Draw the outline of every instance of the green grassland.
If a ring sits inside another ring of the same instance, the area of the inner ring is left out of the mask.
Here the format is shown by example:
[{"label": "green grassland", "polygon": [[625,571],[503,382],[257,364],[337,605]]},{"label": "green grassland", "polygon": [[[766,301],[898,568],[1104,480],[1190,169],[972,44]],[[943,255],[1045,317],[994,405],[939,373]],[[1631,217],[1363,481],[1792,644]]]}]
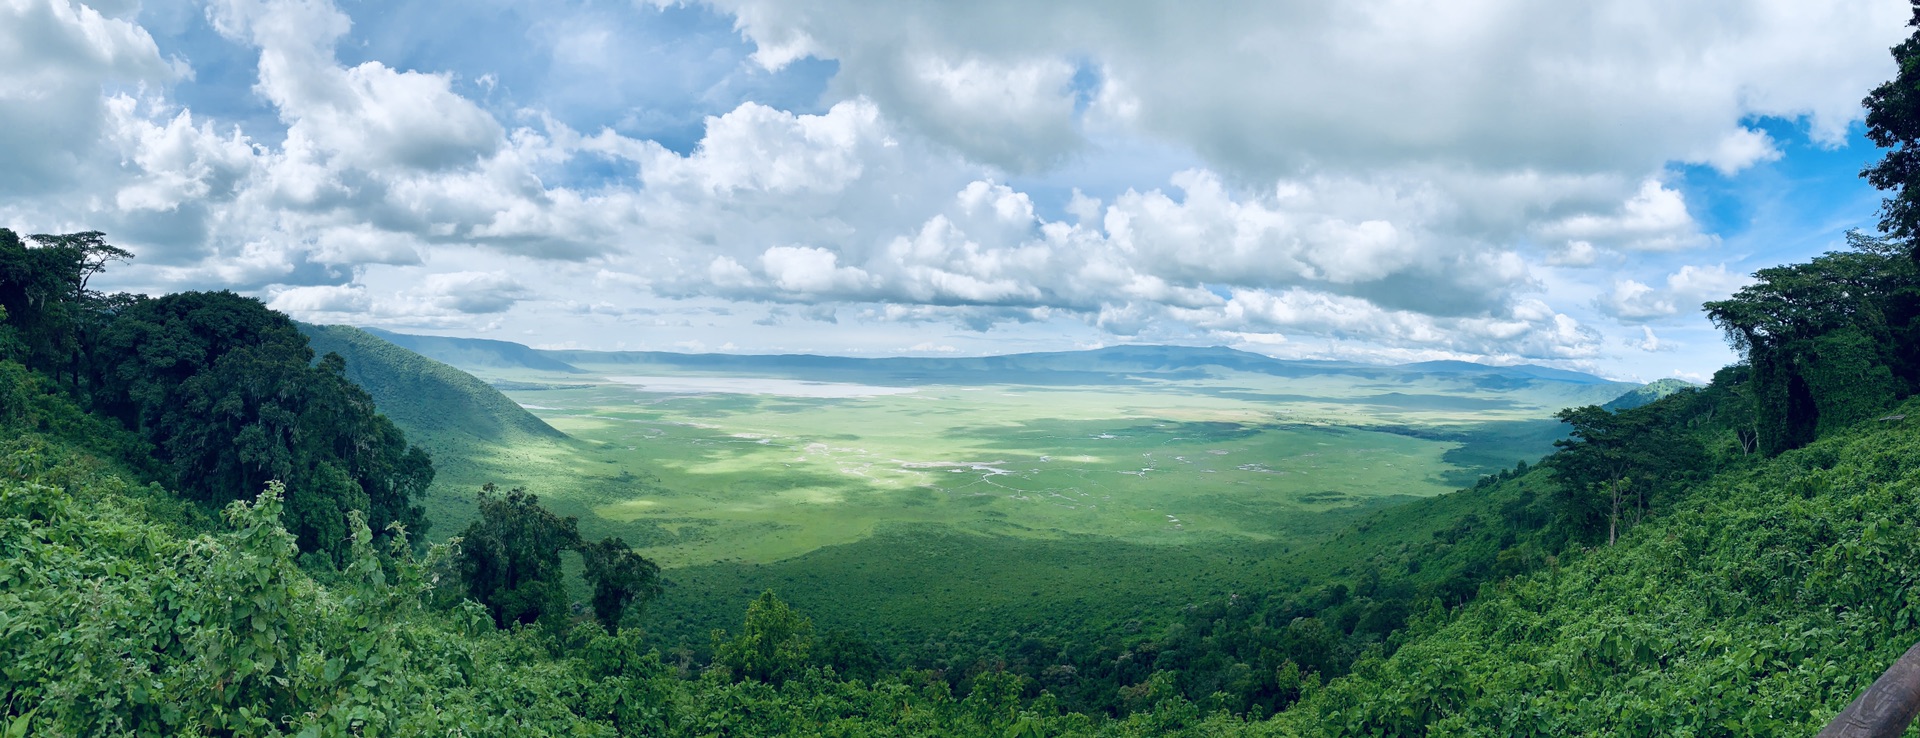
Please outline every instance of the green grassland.
[{"label": "green grassland", "polygon": [[1477,433],[1495,469],[1550,450],[1537,434],[1506,432],[1557,409],[1495,391],[1447,394],[1444,387],[1390,386],[1343,377],[1283,378],[1243,375],[1094,386],[970,385],[883,386],[690,373],[631,375],[632,366],[578,364],[587,374],[495,373],[509,388],[558,385],[561,389],[507,389],[507,394],[557,429],[593,445],[590,463],[549,493],[589,510],[596,521],[670,567],[726,562],[768,563],[865,538],[887,524],[936,524],[985,535],[1050,539],[1090,535],[1143,544],[1296,541],[1326,528],[1316,516],[1383,498],[1437,495],[1484,471],[1448,461]]},{"label": "green grassland", "polygon": [[[387,413],[435,452],[441,473],[428,500],[440,537],[458,532],[478,484],[526,485],[592,537],[617,535],[666,567],[671,587],[650,610],[648,629],[664,642],[703,646],[708,630],[731,624],[749,599],[771,587],[833,627],[885,642],[939,640],[952,634],[1023,630],[1067,612],[1061,630],[1130,629],[1203,599],[1322,577],[1321,564],[1290,556],[1380,510],[1469,485],[1479,476],[1542,456],[1562,430],[1548,415],[1563,406],[1611,401],[1634,385],[1447,365],[1398,368],[1275,362],[1239,352],[1075,354],[922,362],[541,352],[502,342],[466,342],[354,331],[316,339],[315,350],[355,349],[350,359]],[[384,374],[453,369],[382,339],[462,363],[457,398],[382,379]],[[448,420],[460,404],[515,419],[500,435],[466,430],[491,426]]]}]

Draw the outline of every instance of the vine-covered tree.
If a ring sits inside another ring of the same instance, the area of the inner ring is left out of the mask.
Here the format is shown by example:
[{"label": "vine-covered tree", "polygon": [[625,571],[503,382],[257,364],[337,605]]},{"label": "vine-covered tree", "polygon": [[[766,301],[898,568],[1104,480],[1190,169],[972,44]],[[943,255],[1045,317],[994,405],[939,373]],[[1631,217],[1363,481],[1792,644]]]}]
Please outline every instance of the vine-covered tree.
[{"label": "vine-covered tree", "polygon": [[597,619],[609,633],[616,633],[622,618],[629,609],[636,610],[661,592],[659,567],[653,562],[637,554],[620,538],[610,537],[594,543],[581,543],[578,548],[583,558],[585,579],[592,590],[591,604]]},{"label": "vine-covered tree", "polygon": [[471,598],[488,608],[497,627],[534,623],[545,614],[563,612],[566,603],[561,553],[580,544],[577,518],[558,516],[538,504],[538,497],[519,486],[500,496],[491,482],[477,495],[478,517],[461,533],[459,561],[461,573]]},{"label": "vine-covered tree", "polygon": [[1756,434],[1760,450],[1770,455],[1807,444],[1823,432],[1855,422],[1907,395],[1920,377],[1920,271],[1894,242],[1849,232],[1850,250],[1830,253],[1807,262],[1759,270],[1755,282],[1725,300],[1705,303],[1706,313],[1751,366]]}]

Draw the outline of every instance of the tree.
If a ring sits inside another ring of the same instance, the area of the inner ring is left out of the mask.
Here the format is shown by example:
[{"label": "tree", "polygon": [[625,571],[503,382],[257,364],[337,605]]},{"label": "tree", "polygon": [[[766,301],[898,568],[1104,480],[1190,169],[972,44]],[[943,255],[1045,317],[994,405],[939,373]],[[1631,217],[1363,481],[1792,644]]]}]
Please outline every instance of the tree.
[{"label": "tree", "polygon": [[1909,244],[1908,251],[1916,259],[1920,259],[1920,252],[1910,247],[1920,235],[1920,189],[1912,186],[1920,182],[1920,0],[1912,3],[1913,15],[1908,24],[1915,32],[1891,50],[1898,69],[1895,78],[1874,89],[1863,101],[1868,138],[1876,145],[1888,150],[1880,161],[1865,168],[1861,173],[1875,188],[1893,193],[1882,201],[1880,231]]},{"label": "tree", "polygon": [[359,509],[383,537],[396,522],[419,539],[426,530],[425,512],[413,501],[424,494],[434,475],[429,457],[377,411],[369,395],[346,379],[344,360],[330,354],[315,365],[306,340],[290,319],[253,300],[226,291],[129,300],[102,332],[93,350],[100,375],[91,402],[97,410],[120,420],[158,450],[177,490],[191,498],[221,505],[276,479],[286,485],[285,521],[303,551],[318,552],[343,562],[349,541],[346,513]]},{"label": "tree", "polygon": [[1907,395],[1920,373],[1920,270],[1890,242],[1853,231],[1847,235],[1851,250],[1829,253],[1808,262],[1759,270],[1755,282],[1727,299],[1704,304],[1707,314],[1749,365],[1753,387],[1755,427],[1759,450],[1770,455],[1807,444],[1824,431],[1855,422]]},{"label": "tree", "polygon": [[477,496],[479,517],[462,532],[458,562],[470,597],[489,609],[497,627],[534,623],[545,614],[564,611],[565,597],[561,553],[579,545],[578,520],[572,517],[561,518],[538,504],[538,497],[517,486],[503,496],[497,495],[495,486],[489,482]]},{"label": "tree", "polygon": [[715,646],[714,664],[728,667],[736,677],[777,684],[800,675],[809,663],[814,644],[811,621],[793,610],[769,589],[748,606],[740,636],[728,639],[724,631],[716,630],[713,635]]},{"label": "tree", "polygon": [[1704,466],[1704,455],[1697,442],[1677,430],[1661,413],[1674,404],[1671,398],[1650,405],[1615,413],[1595,405],[1564,409],[1555,416],[1572,427],[1569,438],[1554,442],[1560,450],[1548,460],[1564,485],[1562,515],[1580,529],[1589,529],[1598,513],[1607,518],[1607,543],[1612,546],[1617,541],[1625,511],[1643,515],[1661,495],[1684,481],[1690,472]]},{"label": "tree", "polygon": [[659,567],[653,562],[638,555],[621,538],[611,537],[595,543],[583,543],[578,547],[584,562],[584,576],[593,591],[591,603],[596,617],[609,634],[616,633],[623,614],[631,607],[637,610],[660,593]]},{"label": "tree", "polygon": [[20,357],[27,366],[67,378],[70,389],[79,390],[85,353],[93,333],[102,326],[113,300],[88,289],[89,280],[111,263],[126,261],[131,253],[105,243],[104,234],[94,231],[60,235],[39,234],[31,237],[32,247],[10,230],[0,228],[0,307],[12,314],[21,345]]}]

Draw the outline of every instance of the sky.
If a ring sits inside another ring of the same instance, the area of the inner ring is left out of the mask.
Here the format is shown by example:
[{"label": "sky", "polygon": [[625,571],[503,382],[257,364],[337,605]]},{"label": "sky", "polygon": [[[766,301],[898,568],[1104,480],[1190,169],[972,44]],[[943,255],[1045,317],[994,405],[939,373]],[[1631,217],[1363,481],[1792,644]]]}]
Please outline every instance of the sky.
[{"label": "sky", "polygon": [[893,0],[418,0],[0,0],[0,225],[25,234],[99,230],[136,256],[95,281],[128,292],[233,289],[305,321],[501,339],[547,348],[893,355],[982,355],[1140,343],[1224,345],[1274,356],[1396,363],[1440,359],[1551,365],[1641,382],[1671,376],[1701,381],[1735,358],[1698,306],[1733,293],[1757,270],[1843,248],[1847,229],[1873,229],[1881,196],[1856,175],[1880,156],[1863,135],[1861,98],[1896,71],[1887,49],[1905,37],[1910,10],[1897,0],[1597,0],[1573,4],[1507,0],[900,2]]}]

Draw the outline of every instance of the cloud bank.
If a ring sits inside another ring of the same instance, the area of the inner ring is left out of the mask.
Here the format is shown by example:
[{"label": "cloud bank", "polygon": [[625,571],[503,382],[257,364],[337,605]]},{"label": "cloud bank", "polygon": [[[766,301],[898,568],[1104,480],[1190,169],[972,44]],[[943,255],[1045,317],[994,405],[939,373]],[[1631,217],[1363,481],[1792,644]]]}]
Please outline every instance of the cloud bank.
[{"label": "cloud bank", "polygon": [[[1845,144],[1863,92],[1892,72],[1884,49],[1903,35],[1904,8],[1885,2],[1599,2],[1572,9],[1522,2],[1109,4],[1105,2],[920,4],[841,0],[801,4],[744,0],[628,8],[633,23],[705,12],[735,28],[741,48],[713,46],[709,91],[742,91],[678,143],[591,122],[624,105],[630,120],[686,115],[633,102],[515,98],[474,55],[448,54],[445,67],[416,68],[364,55],[355,19],[328,0],[219,0],[193,8],[201,36],[154,36],[159,7],[100,10],[66,0],[0,0],[0,183],[0,222],[36,232],[98,228],[137,253],[136,265],[111,276],[132,289],[241,289],[305,319],[462,331],[538,329],[572,344],[619,326],[634,346],[689,340],[683,329],[737,331],[745,348],[794,348],[768,337],[803,333],[818,351],[877,350],[840,334],[895,335],[937,325],[950,336],[897,343],[909,351],[991,350],[992,345],[1137,341],[1227,342],[1288,355],[1541,361],[1598,369],[1698,340],[1697,304],[1737,289],[1749,267],[1704,220],[1677,173],[1690,167],[1732,180],[1786,156],[1775,119],[1820,148]],[[554,16],[530,29],[492,28],[549,56],[555,73],[588,74],[609,43],[574,7],[507,3],[516,14]],[[195,66],[247,59],[248,98],[268,115],[229,120],[181,102],[235,69]],[[773,75],[815,61],[833,65],[815,102],[770,104]],[[1100,174],[1141,145],[1170,153],[1156,177]]]}]

